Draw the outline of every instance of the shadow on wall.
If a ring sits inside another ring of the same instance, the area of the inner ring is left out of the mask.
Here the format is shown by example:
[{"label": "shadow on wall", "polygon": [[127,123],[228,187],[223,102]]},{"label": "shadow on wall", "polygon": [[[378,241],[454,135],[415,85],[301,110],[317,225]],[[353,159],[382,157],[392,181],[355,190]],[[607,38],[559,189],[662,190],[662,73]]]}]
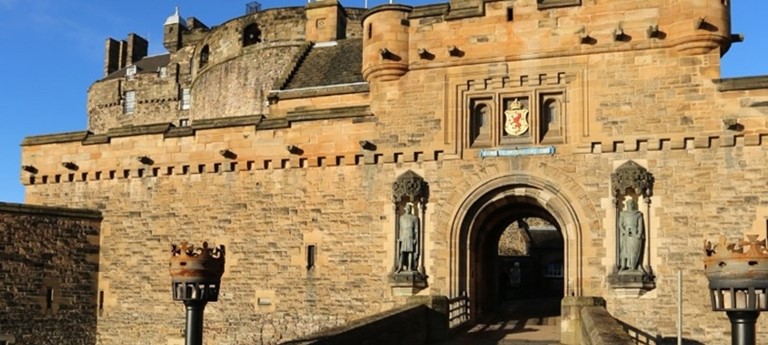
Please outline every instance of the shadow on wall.
[{"label": "shadow on wall", "polygon": [[[677,337],[664,337],[660,335],[655,335],[655,336],[617,319],[619,323],[630,336],[635,343],[639,345],[677,345]],[[704,345],[704,343],[692,339],[682,338],[682,345]]]}]

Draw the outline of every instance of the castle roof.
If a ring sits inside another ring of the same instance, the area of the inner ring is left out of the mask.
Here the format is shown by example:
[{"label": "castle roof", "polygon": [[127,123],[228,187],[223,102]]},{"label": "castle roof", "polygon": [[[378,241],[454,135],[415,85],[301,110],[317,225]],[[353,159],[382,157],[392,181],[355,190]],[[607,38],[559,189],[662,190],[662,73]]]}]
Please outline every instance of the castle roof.
[{"label": "castle roof", "polygon": [[300,60],[294,72],[285,85],[284,90],[338,85],[364,82],[362,75],[362,39],[344,39],[336,41],[336,44],[317,44],[312,47],[304,59]]},{"label": "castle roof", "polygon": [[164,54],[160,55],[157,55],[146,57],[140,60],[133,64],[120,69],[106,76],[103,80],[109,80],[114,79],[121,78],[126,76],[126,72],[129,67],[135,65],[137,68],[137,73],[153,73],[157,72],[160,67],[163,67],[168,65],[170,61],[170,54]]}]

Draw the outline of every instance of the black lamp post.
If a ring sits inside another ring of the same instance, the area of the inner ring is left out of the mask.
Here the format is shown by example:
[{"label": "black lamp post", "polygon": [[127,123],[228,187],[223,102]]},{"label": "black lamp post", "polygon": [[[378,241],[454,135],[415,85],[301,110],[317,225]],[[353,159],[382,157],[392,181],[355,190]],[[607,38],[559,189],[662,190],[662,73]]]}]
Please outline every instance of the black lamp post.
[{"label": "black lamp post", "polygon": [[721,237],[719,243],[714,245],[710,241],[705,241],[705,274],[709,281],[710,297],[713,311],[725,311],[731,322],[733,345],[756,345],[755,323],[761,311],[768,310],[768,252],[765,241],[757,241],[757,235],[747,235],[748,241],[741,241],[737,244],[727,244],[725,237]]},{"label": "black lamp post", "polygon": [[172,245],[172,252],[170,260],[170,271],[172,282],[173,299],[177,301],[183,301],[186,308],[186,322],[185,345],[202,345],[203,321],[203,314],[205,306],[208,302],[213,302],[218,300],[221,277],[224,271],[225,253],[223,245],[218,248],[209,248],[208,243],[204,242],[202,247],[189,246],[185,241],[180,246]]}]

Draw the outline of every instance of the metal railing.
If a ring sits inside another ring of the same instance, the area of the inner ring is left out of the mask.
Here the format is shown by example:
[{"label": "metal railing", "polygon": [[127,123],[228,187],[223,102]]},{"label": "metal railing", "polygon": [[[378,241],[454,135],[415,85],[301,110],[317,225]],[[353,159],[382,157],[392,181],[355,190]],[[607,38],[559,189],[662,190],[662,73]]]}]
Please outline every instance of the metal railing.
[{"label": "metal railing", "polygon": [[449,328],[454,329],[466,323],[470,320],[470,301],[465,291],[460,296],[449,299],[448,304],[449,308]]}]

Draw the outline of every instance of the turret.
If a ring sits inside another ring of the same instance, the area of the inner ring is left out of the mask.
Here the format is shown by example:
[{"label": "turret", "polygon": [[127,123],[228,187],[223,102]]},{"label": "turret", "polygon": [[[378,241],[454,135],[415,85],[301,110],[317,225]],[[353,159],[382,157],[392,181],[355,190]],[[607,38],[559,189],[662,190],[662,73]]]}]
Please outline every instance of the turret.
[{"label": "turret", "polygon": [[164,24],[164,46],[170,53],[176,52],[182,45],[182,35],[183,31],[188,30],[184,19],[180,16],[178,7],[176,7],[175,13],[167,18]]},{"label": "turret", "polygon": [[363,52],[363,77],[370,82],[377,80],[385,81],[396,79],[408,72],[409,56],[409,27],[407,17],[412,10],[411,6],[389,4],[376,7],[365,14],[363,21],[364,29]]},{"label": "turret", "polygon": [[659,24],[659,29],[672,39],[672,43],[679,52],[688,55],[704,54],[716,48],[720,48],[722,54],[729,48],[732,40],[731,34],[730,11],[726,1],[720,0],[686,0],[674,3],[670,3],[665,6]]},{"label": "turret", "polygon": [[307,19],[305,32],[306,40],[313,42],[322,42],[333,41],[345,38],[346,32],[346,16],[343,6],[336,0],[315,0],[308,2],[306,8],[306,15]]}]

